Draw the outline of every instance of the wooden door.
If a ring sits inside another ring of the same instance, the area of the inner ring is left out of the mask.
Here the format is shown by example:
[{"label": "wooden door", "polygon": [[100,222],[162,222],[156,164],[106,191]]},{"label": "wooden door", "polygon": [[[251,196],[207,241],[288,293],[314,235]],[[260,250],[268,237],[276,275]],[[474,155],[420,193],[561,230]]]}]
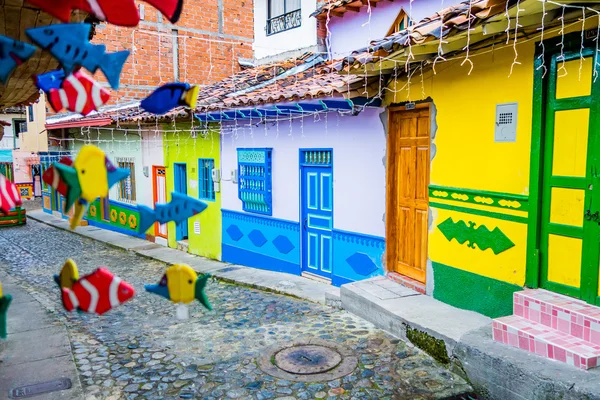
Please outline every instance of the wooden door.
[{"label": "wooden door", "polygon": [[[333,182],[332,159],[330,164],[316,166],[304,162],[301,167],[301,195],[302,231],[302,270],[311,273],[330,279],[332,275],[333,251]],[[313,153],[332,154],[330,150],[322,151],[317,150]]]},{"label": "wooden door", "polygon": [[[166,194],[167,196],[166,185],[166,168],[161,166],[153,166],[153,200],[154,204],[163,204],[167,203]],[[167,238],[167,224],[163,224],[155,223],[155,236]]]},{"label": "wooden door", "polygon": [[428,222],[428,195],[430,152],[430,116],[428,107],[408,111],[390,109],[389,124],[387,171],[387,262],[388,269],[424,283],[426,275]]},{"label": "wooden door", "polygon": [[599,177],[600,163],[597,155],[599,140],[597,117],[600,82],[595,83],[593,78],[594,50],[586,49],[583,53],[586,61],[580,61],[580,51],[565,52],[564,57],[558,54],[552,56],[547,82],[546,92],[541,214],[540,257],[540,287],[595,303],[598,295],[598,283],[600,223],[600,181]]},{"label": "wooden door", "polygon": [[[174,163],[174,188],[175,192],[181,193],[187,196],[187,176],[186,163]],[[184,240],[188,239],[188,223],[186,219],[176,224],[176,241]]]}]

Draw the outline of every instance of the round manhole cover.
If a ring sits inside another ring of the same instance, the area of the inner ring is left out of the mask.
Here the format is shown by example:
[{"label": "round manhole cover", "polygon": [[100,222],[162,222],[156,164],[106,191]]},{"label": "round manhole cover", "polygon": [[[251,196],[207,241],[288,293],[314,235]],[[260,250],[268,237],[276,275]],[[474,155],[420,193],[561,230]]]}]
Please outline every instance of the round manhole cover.
[{"label": "round manhole cover", "polygon": [[331,370],[340,364],[342,360],[342,356],[336,351],[327,347],[316,345],[303,345],[283,349],[275,354],[275,365],[285,371],[294,374],[306,375],[322,373]]},{"label": "round manhole cover", "polygon": [[260,369],[269,375],[283,379],[300,382],[322,382],[337,379],[350,374],[357,366],[358,360],[351,350],[336,343],[327,342],[319,339],[309,339],[286,344],[274,345],[266,349],[257,361]]}]

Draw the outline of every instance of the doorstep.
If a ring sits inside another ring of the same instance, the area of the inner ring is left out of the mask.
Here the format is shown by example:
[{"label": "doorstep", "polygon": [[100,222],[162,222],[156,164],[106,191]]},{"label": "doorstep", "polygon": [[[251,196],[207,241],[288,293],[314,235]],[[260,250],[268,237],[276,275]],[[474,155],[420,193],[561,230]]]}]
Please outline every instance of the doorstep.
[{"label": "doorstep", "polygon": [[80,227],[73,231],[69,231],[69,224],[67,220],[47,214],[41,210],[29,211],[27,216],[33,220],[95,240],[155,260],[171,265],[181,263],[189,264],[195,271],[202,273],[209,273],[222,280],[245,285],[259,289],[292,296],[317,303],[339,306],[340,289],[327,284],[299,276],[237,265],[230,264],[194,255],[172,248],[153,245],[148,241],[121,233],[90,226]]},{"label": "doorstep", "polygon": [[435,340],[426,343],[443,343],[453,371],[463,375],[486,399],[513,400],[563,398],[579,399],[590,398],[600,399],[600,367],[586,371],[496,342],[492,339],[492,319],[477,313],[456,308],[383,277],[377,277],[341,286],[340,294],[342,307],[397,337],[416,343],[407,336],[407,331],[425,333]]}]

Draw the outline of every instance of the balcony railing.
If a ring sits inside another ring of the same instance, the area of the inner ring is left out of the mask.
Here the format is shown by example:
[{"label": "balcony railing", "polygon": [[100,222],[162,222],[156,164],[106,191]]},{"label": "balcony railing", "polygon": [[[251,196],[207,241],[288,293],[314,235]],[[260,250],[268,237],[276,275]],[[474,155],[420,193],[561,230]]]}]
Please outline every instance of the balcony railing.
[{"label": "balcony railing", "polygon": [[267,36],[272,35],[301,26],[301,8],[293,11],[278,16],[267,20]]}]

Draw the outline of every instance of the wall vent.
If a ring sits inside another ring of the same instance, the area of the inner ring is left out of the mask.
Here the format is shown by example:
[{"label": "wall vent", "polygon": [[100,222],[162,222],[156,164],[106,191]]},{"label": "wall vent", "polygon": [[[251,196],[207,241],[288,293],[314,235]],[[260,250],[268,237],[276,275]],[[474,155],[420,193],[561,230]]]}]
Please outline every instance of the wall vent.
[{"label": "wall vent", "polygon": [[495,134],[494,142],[516,142],[517,117],[518,103],[508,103],[504,104],[498,104],[496,107]]}]

